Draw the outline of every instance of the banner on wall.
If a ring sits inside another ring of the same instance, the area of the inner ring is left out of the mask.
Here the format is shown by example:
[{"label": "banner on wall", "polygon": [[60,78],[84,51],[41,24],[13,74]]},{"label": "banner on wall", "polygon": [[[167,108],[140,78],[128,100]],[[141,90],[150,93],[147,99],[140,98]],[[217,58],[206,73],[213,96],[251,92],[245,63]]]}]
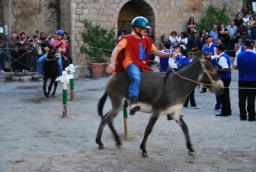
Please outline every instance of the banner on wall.
[{"label": "banner on wall", "polygon": [[256,11],[256,2],[252,2],[252,5],[253,11]]}]

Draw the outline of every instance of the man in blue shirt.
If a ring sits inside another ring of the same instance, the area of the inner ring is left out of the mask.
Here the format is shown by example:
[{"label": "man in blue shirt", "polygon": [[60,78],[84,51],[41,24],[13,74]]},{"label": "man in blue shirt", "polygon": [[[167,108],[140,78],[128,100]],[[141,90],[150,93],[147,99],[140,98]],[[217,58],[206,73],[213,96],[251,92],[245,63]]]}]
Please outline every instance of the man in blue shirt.
[{"label": "man in blue shirt", "polygon": [[[254,41],[251,39],[245,39],[244,44],[245,51],[240,53],[236,58],[234,62],[234,69],[238,69],[239,75],[238,83],[239,87],[239,102],[240,116],[240,120],[247,120],[247,112],[248,114],[248,121],[255,121],[255,106],[256,88],[256,55],[252,50],[254,46]],[[246,106],[246,100],[247,102],[247,109]],[[255,89],[251,89],[251,88],[255,88]],[[248,89],[245,88],[248,87]]]}]

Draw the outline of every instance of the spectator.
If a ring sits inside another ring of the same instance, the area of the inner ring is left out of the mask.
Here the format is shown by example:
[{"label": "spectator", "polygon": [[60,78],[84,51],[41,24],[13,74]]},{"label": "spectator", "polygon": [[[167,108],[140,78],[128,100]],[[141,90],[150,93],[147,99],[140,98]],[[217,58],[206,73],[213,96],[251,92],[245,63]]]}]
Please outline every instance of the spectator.
[{"label": "spectator", "polygon": [[218,34],[217,25],[213,25],[213,29],[211,30],[209,34],[212,38],[214,44],[217,44],[218,40]]},{"label": "spectator", "polygon": [[54,34],[50,41],[50,45],[54,40],[57,40],[57,34]]},{"label": "spectator", "polygon": [[253,16],[253,20],[256,21],[256,12],[254,10],[252,16]]},{"label": "spectator", "polygon": [[154,36],[152,28],[149,28],[148,31],[148,38],[149,36],[152,40],[154,44],[155,38],[155,36]]},{"label": "spectator", "polygon": [[249,17],[249,21],[247,23],[247,28],[249,29],[253,26],[254,26],[255,21],[254,20],[253,16],[252,15]]},{"label": "spectator", "polygon": [[19,49],[20,42],[18,38],[17,40],[17,34],[15,33],[13,33],[10,40],[9,41],[11,51],[11,55],[12,59],[11,58],[12,66],[12,70],[15,71],[21,71],[20,58],[19,60],[20,56]]},{"label": "spectator", "polygon": [[[166,72],[168,68],[169,64],[168,66],[168,62],[169,58],[168,57],[164,58],[160,58],[157,56],[155,56],[155,60],[154,61],[157,65],[159,67],[159,71],[162,72]],[[162,52],[169,53],[170,53],[170,43],[168,42],[164,42],[164,47],[162,51]]]},{"label": "spectator", "polygon": [[[66,43],[63,39],[64,32],[63,30],[59,30],[56,32],[57,36],[57,40],[54,41],[50,44],[57,49],[57,53],[59,54],[58,63],[58,76],[61,76],[62,74],[63,69],[62,64],[62,56],[66,51]],[[45,54],[38,59],[38,63],[37,70],[38,74],[33,76],[33,78],[41,78],[43,73],[43,64],[45,60],[46,62],[47,54]],[[50,50],[49,49],[47,46],[45,49],[46,52]]]},{"label": "spectator", "polygon": [[164,46],[164,43],[169,41],[168,40],[168,39],[166,35],[164,33],[161,37],[160,45],[163,50]]},{"label": "spectator", "polygon": [[[239,88],[244,88],[242,89],[238,89],[239,97],[240,120],[247,120],[247,112],[248,114],[248,121],[255,121],[255,106],[256,86],[256,55],[252,50],[254,46],[254,41],[251,39],[245,39],[244,44],[245,52],[238,54],[234,62],[234,69],[238,69],[238,84]],[[247,87],[251,89],[243,89]],[[247,103],[247,108],[246,105],[246,101]],[[250,88],[255,88],[253,89]]]},{"label": "spectator", "polygon": [[214,116],[226,116],[231,115],[231,111],[229,87],[231,80],[231,60],[229,56],[225,53],[224,52],[226,48],[226,45],[222,43],[222,44],[217,45],[216,50],[216,54],[218,55],[217,60],[217,70],[218,74],[224,85],[224,89],[223,94],[219,95],[220,96],[216,95],[217,105],[216,103],[215,109],[220,109],[220,107],[218,101],[219,98],[222,106],[221,109],[221,113]]},{"label": "spectator", "polygon": [[250,16],[248,12],[244,14],[243,23],[245,27],[246,25],[246,28],[249,20],[249,18]]},{"label": "spectator", "polygon": [[199,49],[200,51],[199,47],[200,49],[201,42],[200,37],[199,39],[198,33],[195,29],[194,32],[192,39],[189,40],[189,44],[188,47],[190,52],[198,52]]},{"label": "spectator", "polygon": [[240,36],[237,40],[239,41],[235,44],[234,49],[235,50],[237,51],[241,46],[242,44],[242,38]]},{"label": "spectator", "polygon": [[201,40],[200,49],[200,51],[205,43],[206,36],[207,38],[209,34],[206,29],[203,29],[202,32],[200,40]]},{"label": "spectator", "polygon": [[241,13],[237,13],[236,18],[235,20],[234,18],[234,22],[237,27],[238,27],[242,24],[243,24],[242,14]]},{"label": "spectator", "polygon": [[26,70],[28,69],[27,52],[29,46],[28,37],[27,38],[24,32],[21,32],[20,35],[20,56],[21,54],[20,61],[22,66],[22,70]]},{"label": "spectator", "polygon": [[118,32],[118,37],[121,36],[122,32],[123,33],[127,34],[126,33],[125,27],[122,26]]},{"label": "spectator", "polygon": [[20,32],[21,31],[17,30],[14,32],[17,34],[17,38],[19,41],[20,37]]},{"label": "spectator", "polygon": [[251,33],[250,38],[254,40],[254,44],[256,45],[256,22],[253,24],[255,25],[250,28]]},{"label": "spectator", "polygon": [[188,24],[187,22],[187,27],[188,39],[191,39],[193,36],[194,31],[196,28],[196,24],[194,20],[194,17],[191,16],[189,19]]},{"label": "spectator", "polygon": [[178,68],[177,62],[182,59],[182,54],[180,52],[181,50],[180,45],[177,44],[173,46],[174,54],[174,58],[169,58],[168,63],[170,68],[175,70],[179,69]]},{"label": "spectator", "polygon": [[171,46],[175,45],[179,43],[179,38],[177,36],[177,32],[176,31],[172,31],[171,34],[172,35],[168,37],[170,38],[168,39],[171,45]]},{"label": "spectator", "polygon": [[248,30],[242,23],[237,29],[236,35],[237,37],[241,37],[242,39],[242,40],[248,37]]},{"label": "spectator", "polygon": [[[231,21],[229,25],[226,26],[226,28],[228,31],[230,39],[229,40],[227,44],[227,50],[234,50],[234,46],[236,41],[236,35],[237,27],[234,22],[235,21]],[[234,56],[234,53],[232,53],[232,56]]]},{"label": "spectator", "polygon": [[1,48],[5,47],[4,46],[3,42],[2,41],[2,37],[0,36],[0,73],[3,73],[4,72],[3,67],[4,69],[4,54],[2,49]]},{"label": "spectator", "polygon": [[224,38],[222,39],[222,43],[224,43],[227,47],[227,44],[230,38],[229,35],[228,30],[226,29],[224,24],[222,23],[221,22],[220,27],[218,30],[218,39]]},{"label": "spectator", "polygon": [[[67,32],[64,32],[63,39],[66,43],[69,43],[69,38]],[[56,34],[55,33],[55,35],[56,35]]]},{"label": "spectator", "polygon": [[187,33],[185,32],[181,32],[180,43],[179,44],[184,46],[187,47],[188,42]]},{"label": "spectator", "polygon": [[45,47],[47,47],[49,39],[51,38],[51,36],[50,34],[47,38],[44,32],[41,32],[40,35],[39,41],[40,39],[42,49],[45,54]]},{"label": "spectator", "polygon": [[122,39],[122,38],[125,34],[125,32],[122,32],[120,36],[118,37],[118,41]]}]

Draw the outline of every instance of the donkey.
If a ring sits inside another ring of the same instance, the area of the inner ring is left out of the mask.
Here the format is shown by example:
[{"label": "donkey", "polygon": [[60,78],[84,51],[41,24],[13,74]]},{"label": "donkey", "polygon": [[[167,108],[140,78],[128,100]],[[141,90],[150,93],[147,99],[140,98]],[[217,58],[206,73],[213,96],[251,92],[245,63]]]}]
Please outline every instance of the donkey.
[{"label": "donkey", "polygon": [[[152,130],[155,123],[160,115],[167,115],[168,120],[174,119],[181,128],[185,136],[187,149],[192,152],[194,152],[194,150],[190,140],[189,131],[187,126],[182,117],[183,116],[180,111],[189,94],[195,89],[198,84],[204,84],[211,89],[217,94],[222,94],[223,84],[221,80],[220,80],[216,71],[208,61],[197,59],[186,66],[175,72],[174,71],[168,75],[164,73],[154,72],[149,72],[141,73],[141,80],[140,93],[138,99],[138,103],[141,107],[140,111],[147,113],[152,113],[144,134],[144,137],[140,146],[143,158],[147,156],[146,143],[148,137]],[[96,138],[96,142],[99,146],[99,149],[104,149],[104,146],[101,140],[103,130],[106,124],[108,124],[114,136],[117,145],[121,145],[121,141],[113,125],[113,121],[116,116],[129,103],[128,90],[130,80],[129,79],[125,72],[118,72],[110,78],[107,84],[105,93],[100,99],[98,105],[98,114],[100,115],[101,119]],[[102,113],[105,102],[109,95],[112,105],[112,109],[105,115]]]},{"label": "donkey", "polygon": [[[55,80],[58,75],[58,66],[57,59],[55,55],[56,52],[53,47],[54,46],[48,45],[49,51],[47,55],[46,62],[45,60],[44,67],[43,87],[44,95],[48,98],[51,91],[53,83],[54,83],[54,87],[53,91],[51,95],[53,95],[54,97],[58,83],[56,80],[55,82]],[[50,85],[48,86],[48,90],[47,92],[46,87],[48,79],[50,79]]]}]

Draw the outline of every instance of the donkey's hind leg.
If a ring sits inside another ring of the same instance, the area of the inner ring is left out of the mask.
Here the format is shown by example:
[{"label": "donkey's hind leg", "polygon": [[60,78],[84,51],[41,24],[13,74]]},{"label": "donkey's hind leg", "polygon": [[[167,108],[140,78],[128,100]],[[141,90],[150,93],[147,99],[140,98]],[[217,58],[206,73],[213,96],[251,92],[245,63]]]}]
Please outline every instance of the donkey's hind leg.
[{"label": "donkey's hind leg", "polygon": [[190,140],[189,131],[187,126],[182,117],[182,115],[180,115],[179,120],[176,120],[176,121],[181,128],[185,136],[187,149],[191,152],[194,152],[194,150]]},{"label": "donkey's hind leg", "polygon": [[58,85],[58,83],[59,82],[55,81],[55,77],[54,80],[54,89],[51,95],[54,96]]},{"label": "donkey's hind leg", "polygon": [[55,81],[55,79],[51,78],[50,83],[48,87],[48,97],[50,93],[51,92],[52,86]]},{"label": "donkey's hind leg", "polygon": [[117,146],[119,146],[121,145],[121,141],[120,138],[113,125],[113,121],[114,119],[117,115],[122,109],[124,107],[120,106],[118,107],[120,108],[112,108],[110,112],[109,112],[104,116],[103,116],[99,127],[98,130],[96,138],[96,142],[99,146],[99,149],[104,149],[104,145],[101,141],[101,138],[103,130],[106,124],[108,124],[111,131],[114,136],[114,138],[116,142]]}]

